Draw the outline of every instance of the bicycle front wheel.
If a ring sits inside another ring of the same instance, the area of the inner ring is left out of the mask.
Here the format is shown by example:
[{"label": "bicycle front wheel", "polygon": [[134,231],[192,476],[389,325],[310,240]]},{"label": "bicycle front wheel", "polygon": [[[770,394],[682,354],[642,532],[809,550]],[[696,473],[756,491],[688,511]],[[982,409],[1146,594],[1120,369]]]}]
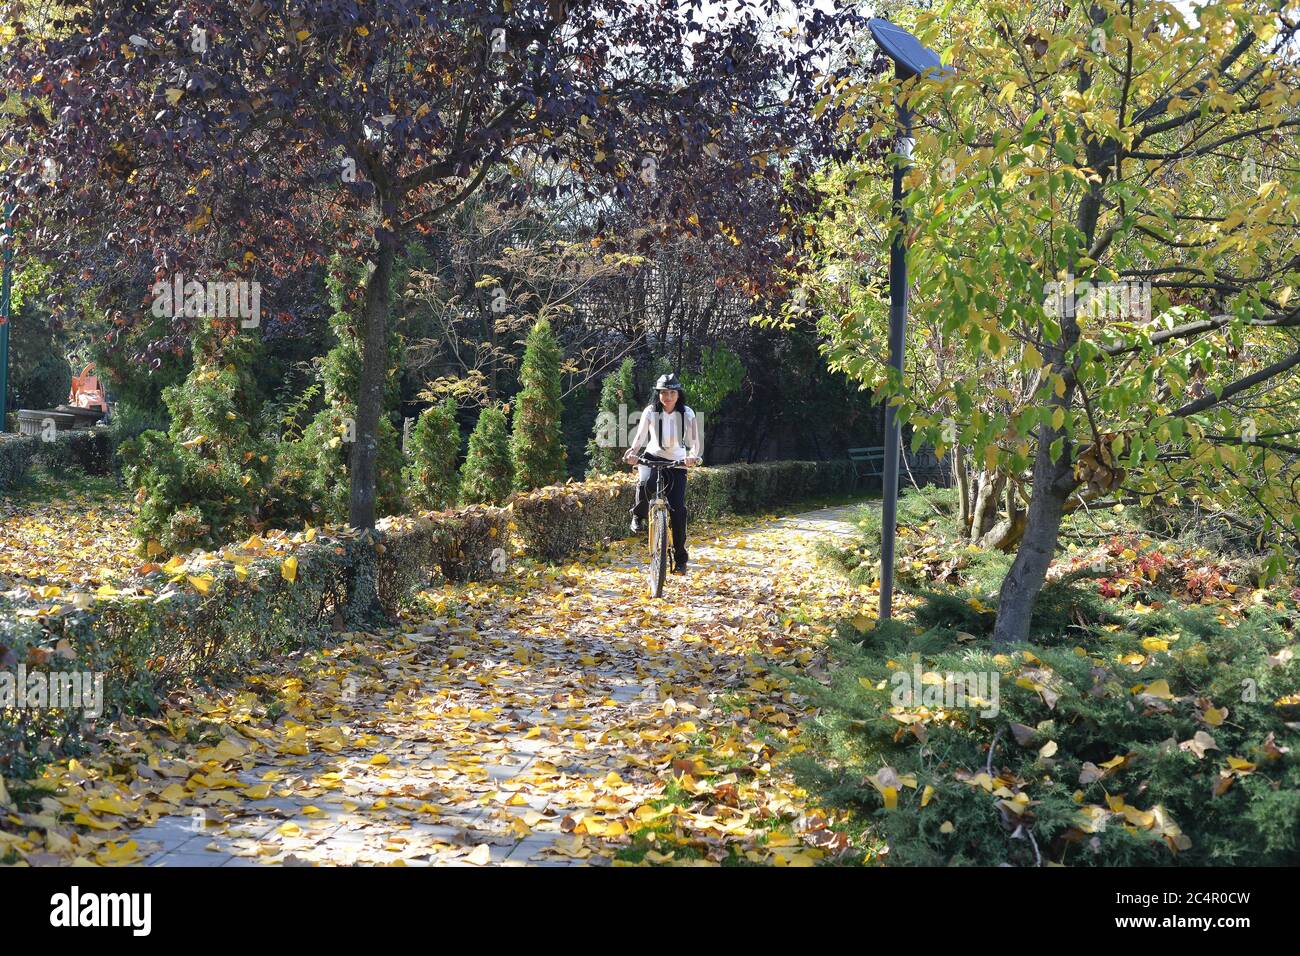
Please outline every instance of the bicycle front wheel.
[{"label": "bicycle front wheel", "polygon": [[649,569],[651,595],[655,598],[661,598],[666,576],[668,556],[668,524],[667,517],[663,510],[658,509],[651,514],[650,536],[651,554]]}]

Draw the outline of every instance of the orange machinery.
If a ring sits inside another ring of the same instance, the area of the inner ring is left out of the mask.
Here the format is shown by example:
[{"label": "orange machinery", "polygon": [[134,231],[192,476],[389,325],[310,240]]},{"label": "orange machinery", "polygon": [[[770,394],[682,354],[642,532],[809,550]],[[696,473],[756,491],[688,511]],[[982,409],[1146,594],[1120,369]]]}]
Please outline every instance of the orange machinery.
[{"label": "orange machinery", "polygon": [[86,365],[81,374],[73,376],[68,402],[72,406],[90,409],[98,409],[107,415],[108,409],[106,393],[98,378],[94,373],[96,367],[92,363]]}]

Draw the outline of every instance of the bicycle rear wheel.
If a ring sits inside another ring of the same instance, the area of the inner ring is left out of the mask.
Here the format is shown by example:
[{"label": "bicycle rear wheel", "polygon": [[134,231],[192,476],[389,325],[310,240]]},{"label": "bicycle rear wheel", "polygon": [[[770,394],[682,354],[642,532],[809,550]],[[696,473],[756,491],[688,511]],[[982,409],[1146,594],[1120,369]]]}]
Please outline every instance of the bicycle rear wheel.
[{"label": "bicycle rear wheel", "polygon": [[656,509],[651,515],[650,537],[651,553],[649,568],[651,596],[655,598],[661,598],[666,576],[668,557],[668,523],[666,513],[661,509]]}]

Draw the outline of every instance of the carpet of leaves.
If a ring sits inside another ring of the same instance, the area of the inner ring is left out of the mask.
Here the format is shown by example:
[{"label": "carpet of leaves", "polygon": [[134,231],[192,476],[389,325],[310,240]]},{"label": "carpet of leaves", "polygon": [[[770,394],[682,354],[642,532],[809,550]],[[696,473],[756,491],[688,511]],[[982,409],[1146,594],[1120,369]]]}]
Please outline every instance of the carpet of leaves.
[{"label": "carpet of leaves", "polygon": [[12,586],[98,587],[128,575],[142,563],[135,553],[136,542],[130,530],[133,517],[127,492],[104,487],[98,482],[93,488],[82,490],[72,487],[47,500],[25,497],[0,499],[0,591]]},{"label": "carpet of leaves", "polygon": [[118,721],[82,759],[53,764],[0,825],[0,860],[29,865],[142,863],[161,850],[158,837],[169,822],[192,838],[184,852],[219,851],[240,862],[425,864],[810,865],[839,858],[849,842],[833,817],[810,806],[780,764],[802,748],[799,729],[811,710],[776,670],[825,671],[824,639],[836,621],[877,603],[874,595],[819,566],[811,542],[819,533],[769,520],[757,526],[695,530],[690,576],[671,579],[665,601],[646,598],[642,542],[626,541],[585,562],[559,566],[521,562],[495,582],[457,585],[426,592],[408,619],[386,632],[342,634],[320,650],[267,664],[236,688],[175,697],[157,718]]}]

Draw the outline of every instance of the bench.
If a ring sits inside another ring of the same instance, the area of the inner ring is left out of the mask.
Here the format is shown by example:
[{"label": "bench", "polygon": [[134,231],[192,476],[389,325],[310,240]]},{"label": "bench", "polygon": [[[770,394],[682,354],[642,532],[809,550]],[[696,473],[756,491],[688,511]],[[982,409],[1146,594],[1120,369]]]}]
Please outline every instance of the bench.
[{"label": "bench", "polygon": [[[948,486],[949,476],[943,462],[937,459],[932,448],[927,445],[914,454],[903,448],[900,463],[900,484],[904,484],[909,480],[908,475],[918,482]],[[883,480],[885,450],[883,446],[848,448],[847,454],[859,479],[865,478]]]},{"label": "bench", "polygon": [[855,472],[859,478],[876,478],[883,479],[883,469],[885,450],[883,446],[870,446],[872,447],[848,448],[847,454],[854,467]]}]

